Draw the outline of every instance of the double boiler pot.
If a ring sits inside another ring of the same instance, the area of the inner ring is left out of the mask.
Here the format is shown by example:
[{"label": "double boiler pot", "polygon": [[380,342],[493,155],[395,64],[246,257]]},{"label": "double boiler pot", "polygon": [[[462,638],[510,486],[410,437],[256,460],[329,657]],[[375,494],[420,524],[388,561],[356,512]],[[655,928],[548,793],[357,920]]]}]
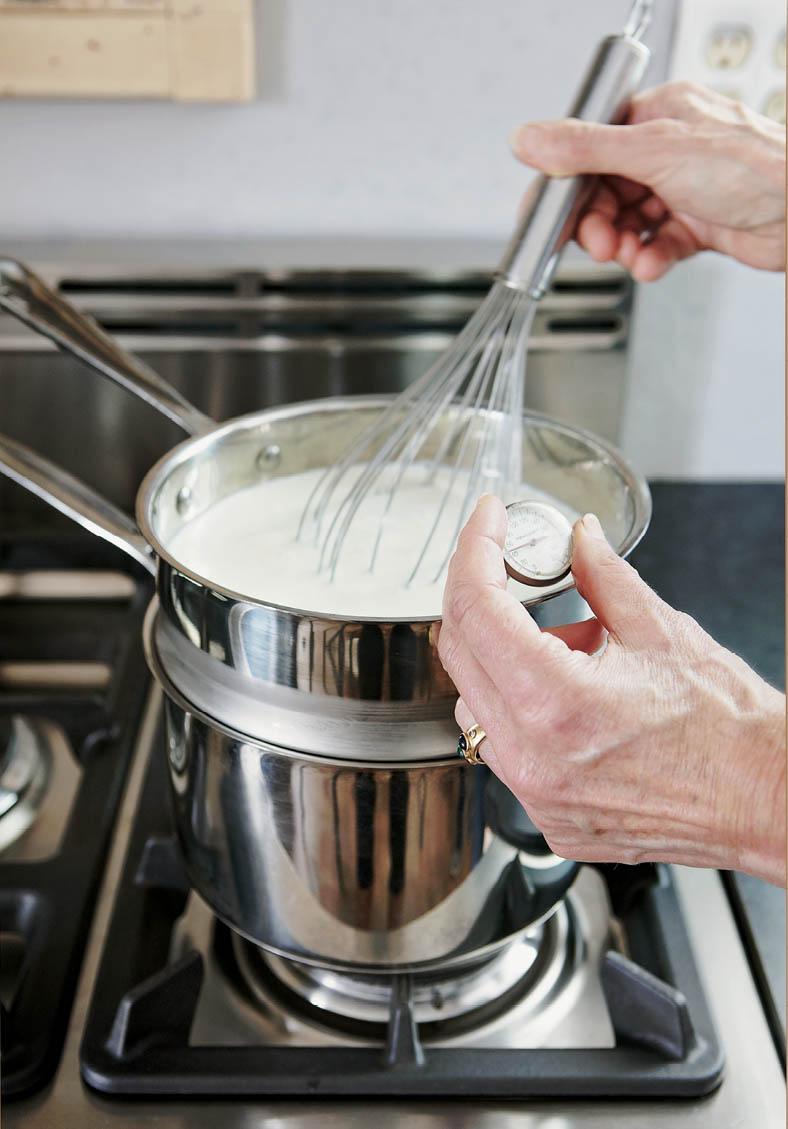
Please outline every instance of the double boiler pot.
[{"label": "double boiler pot", "polygon": [[[578,864],[553,857],[510,793],[483,766],[472,767],[456,756],[455,690],[437,658],[435,619],[381,621],[337,616],[305,608],[284,607],[229,590],[175,556],[170,549],[182,527],[228,495],[264,480],[331,464],[388,403],[385,397],[336,398],[269,409],[216,426],[19,263],[0,263],[0,305],[151,403],[193,434],[148,471],[137,496],[136,523],[86,486],[10,439],[0,439],[0,469],[156,572],[157,590],[144,625],[147,660],[164,696],[167,750],[174,816],[184,866],[193,885],[223,920],[254,941],[286,956],[340,968],[397,969],[466,963],[501,945],[551,912],[574,878]],[[523,479],[579,512],[596,512],[612,544],[624,555],[637,543],[651,516],[647,485],[615,449],[592,435],[544,416],[524,416]],[[569,579],[535,593],[528,609],[540,625],[569,622],[588,613]]]}]

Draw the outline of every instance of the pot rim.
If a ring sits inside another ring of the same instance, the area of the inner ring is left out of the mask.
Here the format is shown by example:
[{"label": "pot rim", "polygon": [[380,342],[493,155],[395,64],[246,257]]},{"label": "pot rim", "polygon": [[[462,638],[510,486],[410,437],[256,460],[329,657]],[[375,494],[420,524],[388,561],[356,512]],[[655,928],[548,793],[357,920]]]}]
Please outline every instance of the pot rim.
[{"label": "pot rim", "polygon": [[351,767],[355,770],[378,771],[409,771],[413,769],[455,765],[469,770],[481,767],[489,771],[485,765],[473,766],[457,754],[448,754],[416,760],[362,760],[351,757],[340,757],[302,751],[277,744],[241,731],[210,715],[184,695],[173,682],[156,648],[153,636],[156,617],[158,613],[158,598],[154,595],[149,604],[145,615],[142,632],[143,647],[148,666],[159,689],[172,703],[204,724],[230,738],[265,749],[269,749],[290,758],[326,766]]},{"label": "pot rim", "polygon": [[[195,584],[225,599],[255,607],[275,609],[290,615],[339,624],[428,624],[440,622],[440,615],[391,617],[384,620],[368,616],[349,616],[333,615],[255,598],[214,582],[178,561],[162,543],[153,531],[150,515],[158,488],[174,470],[193,456],[212,446],[229,434],[250,429],[258,425],[309,414],[317,409],[324,413],[345,410],[356,405],[383,408],[396,399],[395,395],[372,394],[321,398],[278,406],[232,418],[205,433],[187,438],[164,454],[148,471],[140,484],[135,503],[135,514],[138,527],[158,559]],[[635,469],[615,446],[590,431],[564,422],[541,412],[525,410],[522,418],[549,424],[597,448],[618,471],[631,490],[634,508],[634,518],[630,531],[616,551],[625,558],[644,536],[649,524],[653,508],[646,478]],[[544,602],[575,587],[571,572],[560,586],[521,602],[526,607]]]}]

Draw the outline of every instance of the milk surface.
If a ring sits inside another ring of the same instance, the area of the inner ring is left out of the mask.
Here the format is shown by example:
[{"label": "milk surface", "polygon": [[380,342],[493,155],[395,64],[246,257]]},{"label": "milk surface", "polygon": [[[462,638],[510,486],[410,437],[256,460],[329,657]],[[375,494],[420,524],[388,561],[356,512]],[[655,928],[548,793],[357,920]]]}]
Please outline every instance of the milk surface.
[{"label": "milk surface", "polygon": [[[297,538],[298,526],[308,498],[323,473],[319,469],[267,480],[225,497],[186,523],[167,546],[175,559],[207,580],[251,599],[330,617],[369,618],[377,620],[439,618],[448,563],[458,532],[478,498],[467,496],[467,476],[451,476],[449,468],[428,476],[425,467],[414,464],[391,497],[384,487],[367,495],[347,531],[333,576],[325,563],[319,568],[322,546],[332,520],[330,511],[319,528],[310,520]],[[573,522],[580,515],[543,492],[523,484],[516,497],[551,503]],[[510,581],[509,587],[520,600],[547,592]],[[442,507],[441,516],[416,577],[409,577]],[[347,492],[349,484],[344,482],[333,508]]]}]

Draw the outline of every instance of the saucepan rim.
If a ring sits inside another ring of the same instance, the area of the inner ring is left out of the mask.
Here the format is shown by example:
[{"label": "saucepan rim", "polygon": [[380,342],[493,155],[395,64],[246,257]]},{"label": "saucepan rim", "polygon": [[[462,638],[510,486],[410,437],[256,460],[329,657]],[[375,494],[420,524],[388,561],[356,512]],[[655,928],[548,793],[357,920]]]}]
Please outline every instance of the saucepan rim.
[{"label": "saucepan rim", "polygon": [[[159,489],[177,468],[221,442],[228,436],[249,429],[261,423],[270,424],[316,412],[328,413],[360,407],[385,407],[395,399],[394,395],[373,394],[322,398],[282,405],[235,417],[202,434],[189,437],[167,451],[147,472],[137,492],[135,510],[137,524],[144,538],[158,558],[193,583],[229,601],[270,609],[301,618],[305,617],[327,623],[424,624],[439,622],[440,615],[388,617],[384,619],[369,616],[337,615],[306,608],[280,604],[251,596],[213,581],[177,559],[154,531],[152,515]],[[614,445],[590,431],[562,421],[545,413],[525,409],[522,418],[551,426],[561,433],[583,441],[609,465],[613,466],[629,490],[634,509],[631,526],[622,543],[615,547],[620,556],[627,556],[643,537],[649,525],[652,509],[651,495],[646,480]],[[574,588],[571,572],[562,586],[521,602],[526,607],[542,603]]]}]

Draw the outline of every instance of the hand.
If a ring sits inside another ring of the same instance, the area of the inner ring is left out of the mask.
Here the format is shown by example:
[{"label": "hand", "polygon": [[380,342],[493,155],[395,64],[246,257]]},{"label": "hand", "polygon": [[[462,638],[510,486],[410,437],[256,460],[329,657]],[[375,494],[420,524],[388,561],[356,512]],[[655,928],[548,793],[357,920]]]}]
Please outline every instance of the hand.
[{"label": "hand", "polygon": [[[741,660],[717,644],[693,619],[668,607],[609,546],[595,517],[588,515],[575,525],[573,578],[597,618],[544,632],[507,590],[502,548],[506,527],[506,511],[497,497],[485,496],[462,532],[448,573],[439,638],[439,656],[461,695],[454,713],[462,730],[476,720],[489,735],[480,748],[486,763],[517,797],[556,854],[581,861],[665,861],[744,870],[778,884],[785,882],[785,701]],[[607,647],[595,653],[607,633]]]},{"label": "hand", "polygon": [[615,259],[640,281],[657,280],[677,262],[705,249],[717,250],[751,266],[776,270],[785,269],[785,128],[738,103],[691,83],[677,82],[658,86],[633,98],[626,124],[614,126],[570,120],[525,124],[513,132],[511,146],[518,159],[554,177],[596,172],[602,176],[576,231],[576,239],[597,262]]}]

